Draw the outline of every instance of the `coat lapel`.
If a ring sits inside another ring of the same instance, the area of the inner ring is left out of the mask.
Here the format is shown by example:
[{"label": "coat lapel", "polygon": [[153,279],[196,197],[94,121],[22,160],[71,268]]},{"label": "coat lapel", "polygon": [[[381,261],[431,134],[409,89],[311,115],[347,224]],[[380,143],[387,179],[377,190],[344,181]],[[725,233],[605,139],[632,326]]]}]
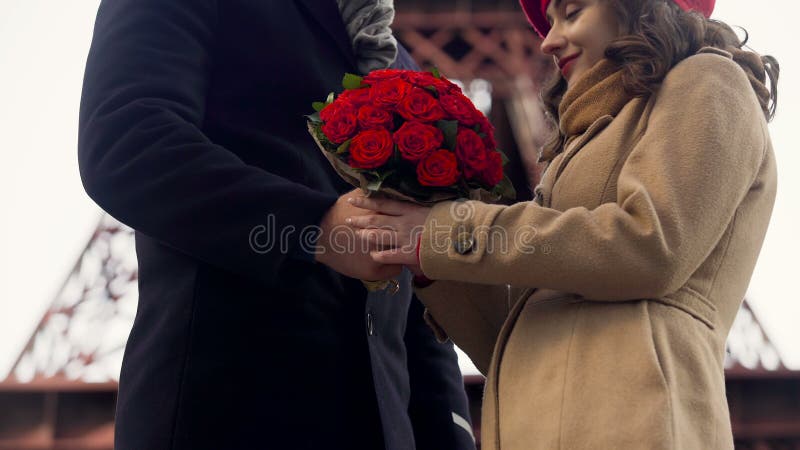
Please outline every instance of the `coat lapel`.
[{"label": "coat lapel", "polygon": [[351,42],[344,25],[337,5],[334,0],[294,0],[302,6],[306,13],[313,17],[319,24],[322,30],[331,36],[336,45],[352,67],[356,68],[356,59],[353,51]]},{"label": "coat lapel", "polygon": [[583,134],[575,138],[572,142],[568,144],[564,152],[564,155],[555,173],[554,179],[552,184],[555,185],[563,171],[570,161],[586,144],[588,142],[607,127],[613,120],[615,116],[609,115],[603,115],[594,121]]}]

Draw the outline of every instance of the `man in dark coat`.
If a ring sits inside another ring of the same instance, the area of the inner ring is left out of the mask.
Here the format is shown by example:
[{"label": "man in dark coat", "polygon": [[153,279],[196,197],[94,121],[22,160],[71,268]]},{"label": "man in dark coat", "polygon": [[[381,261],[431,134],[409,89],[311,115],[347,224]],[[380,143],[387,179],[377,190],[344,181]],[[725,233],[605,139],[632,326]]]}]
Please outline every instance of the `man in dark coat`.
[{"label": "man in dark coat", "polygon": [[[376,266],[364,251],[327,252],[324,258],[309,252],[304,231],[323,225],[321,243],[346,216],[361,213],[344,200],[350,188],[338,178],[308,135],[304,118],[311,104],[339,86],[344,72],[356,72],[356,61],[335,0],[103,0],[100,5],[85,74],[80,115],[79,148],[80,171],[87,193],[107,212],[136,230],[136,248],[139,261],[139,307],[124,357],[117,408],[116,445],[117,450],[202,449],[474,449],[461,377],[452,346],[439,344],[423,321],[421,305],[411,292],[409,274],[396,267]],[[397,276],[402,287],[397,294],[368,293],[358,279],[379,279]],[[401,49],[396,67],[413,67],[408,54]]]}]

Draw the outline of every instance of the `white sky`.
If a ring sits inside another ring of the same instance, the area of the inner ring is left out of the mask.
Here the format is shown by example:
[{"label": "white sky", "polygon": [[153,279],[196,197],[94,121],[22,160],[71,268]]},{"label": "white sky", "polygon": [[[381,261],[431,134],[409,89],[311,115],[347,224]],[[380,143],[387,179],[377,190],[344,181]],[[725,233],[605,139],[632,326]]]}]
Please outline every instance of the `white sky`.
[{"label": "white sky", "polygon": [[[99,210],[83,191],[78,174],[76,157],[77,123],[82,75],[99,0],[0,0],[0,215],[0,379],[4,378],[79,256],[99,217]],[[776,56],[781,64],[778,116],[770,126],[778,162],[779,180],[778,198],[767,238],[748,293],[752,307],[789,366],[800,369],[800,302],[792,284],[797,272],[791,257],[800,254],[800,241],[796,234],[800,227],[800,216],[791,199],[800,196],[800,165],[797,131],[790,128],[800,120],[800,57],[795,46],[786,37],[796,24],[794,16],[780,11],[793,11],[795,4],[787,0],[772,0],[755,8],[751,0],[719,0],[714,17],[744,27],[751,33],[751,48]]]}]

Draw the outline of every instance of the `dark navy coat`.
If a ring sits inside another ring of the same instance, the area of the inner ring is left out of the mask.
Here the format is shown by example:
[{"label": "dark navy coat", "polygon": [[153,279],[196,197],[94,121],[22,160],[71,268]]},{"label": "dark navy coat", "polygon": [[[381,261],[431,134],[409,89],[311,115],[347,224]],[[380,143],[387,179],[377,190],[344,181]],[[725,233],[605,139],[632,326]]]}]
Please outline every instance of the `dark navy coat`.
[{"label": "dark navy coat", "polygon": [[[100,5],[85,74],[80,113],[79,156],[81,176],[88,194],[106,211],[135,230],[139,266],[139,307],[124,357],[117,408],[116,446],[117,450],[202,449],[474,449],[470,435],[452,415],[469,418],[461,377],[451,345],[438,344],[422,319],[422,307],[411,291],[407,271],[398,294],[367,294],[361,283],[315,263],[301,245],[301,231],[318,224],[324,213],[349,187],[338,178],[308,135],[303,115],[312,111],[310,105],[340,87],[344,72],[355,72],[355,60],[334,0],[103,0]],[[414,65],[404,50],[396,63],[402,68]]]}]

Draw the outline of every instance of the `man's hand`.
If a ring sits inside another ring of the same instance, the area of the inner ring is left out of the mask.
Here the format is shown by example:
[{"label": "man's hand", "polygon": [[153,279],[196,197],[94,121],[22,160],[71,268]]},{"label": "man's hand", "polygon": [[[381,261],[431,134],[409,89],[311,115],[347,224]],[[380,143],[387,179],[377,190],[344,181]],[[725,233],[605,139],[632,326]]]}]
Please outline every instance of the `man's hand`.
[{"label": "man's hand", "polygon": [[382,280],[387,280],[400,275],[403,265],[388,265],[375,262],[369,253],[379,249],[376,245],[363,242],[356,234],[354,229],[346,224],[345,220],[349,217],[359,216],[373,213],[367,210],[361,209],[348,202],[348,198],[363,197],[361,190],[357,189],[341,196],[337,201],[325,214],[320,224],[322,233],[318,241],[319,250],[316,255],[316,261],[326,265],[343,275],[367,281]]}]

